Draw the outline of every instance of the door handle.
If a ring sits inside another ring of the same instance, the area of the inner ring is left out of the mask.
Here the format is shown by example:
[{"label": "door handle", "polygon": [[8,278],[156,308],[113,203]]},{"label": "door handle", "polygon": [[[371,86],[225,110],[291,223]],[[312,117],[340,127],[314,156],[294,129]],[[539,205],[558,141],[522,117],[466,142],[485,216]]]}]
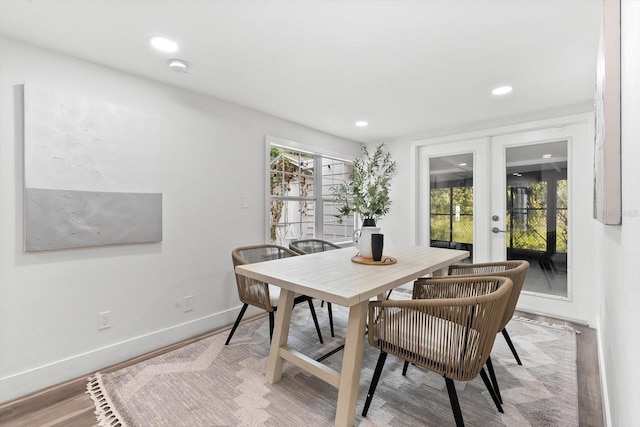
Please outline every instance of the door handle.
[{"label": "door handle", "polygon": [[506,233],[509,231],[505,230],[501,230],[497,227],[494,227],[490,230],[494,233],[500,233],[498,232]]}]

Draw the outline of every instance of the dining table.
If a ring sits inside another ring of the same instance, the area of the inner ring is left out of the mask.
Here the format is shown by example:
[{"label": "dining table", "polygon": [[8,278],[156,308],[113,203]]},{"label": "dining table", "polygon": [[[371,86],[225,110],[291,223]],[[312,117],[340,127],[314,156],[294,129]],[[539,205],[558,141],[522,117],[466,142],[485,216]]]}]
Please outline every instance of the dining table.
[{"label": "dining table", "polygon": [[[430,274],[435,276],[444,274],[448,266],[469,257],[469,251],[421,246],[398,246],[385,248],[382,260],[378,263],[356,257],[358,251],[352,247],[237,266],[235,272],[241,275],[275,285],[281,288],[271,346],[267,362],[266,379],[269,384],[276,384],[281,378],[285,360],[338,388],[335,418],[335,426],[354,426],[364,345],[365,329],[369,299],[382,298],[385,293],[398,286],[407,284],[420,277]],[[340,372],[288,346],[288,338],[294,300],[296,293],[305,295],[349,308],[344,347],[344,352]]]}]

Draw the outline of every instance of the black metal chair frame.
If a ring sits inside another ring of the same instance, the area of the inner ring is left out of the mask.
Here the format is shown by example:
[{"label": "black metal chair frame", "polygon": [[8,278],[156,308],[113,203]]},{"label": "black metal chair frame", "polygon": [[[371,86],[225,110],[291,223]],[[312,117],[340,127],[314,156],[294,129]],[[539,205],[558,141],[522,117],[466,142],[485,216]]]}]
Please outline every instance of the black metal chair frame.
[{"label": "black metal chair frame", "polygon": [[[320,343],[324,343],[313,303],[311,297],[302,295],[294,298],[294,306],[300,303],[307,302],[309,306],[311,313],[320,342]],[[244,303],[239,314],[236,319],[227,339],[224,345],[228,345],[230,341],[241,321],[249,304]],[[270,342],[271,342],[273,334],[275,319],[275,313],[278,309],[275,306],[273,311],[268,312],[269,316],[269,322]]]},{"label": "black metal chair frame", "polygon": [[[272,339],[275,319],[274,314],[277,309],[277,305],[272,304],[270,300],[268,286],[266,283],[242,277],[236,273],[235,275],[239,294],[243,305],[236,319],[225,344],[228,345],[250,304],[267,311],[269,315],[270,337],[270,341]],[[239,253],[244,252],[250,253],[255,250],[260,250],[267,249],[278,253],[276,257],[264,259],[276,259],[284,257],[298,256],[299,253],[282,246],[269,244],[267,245],[257,245],[241,247],[237,248],[232,251],[232,258],[234,266],[244,264],[251,263]],[[313,299],[309,296],[303,295],[295,296],[294,305],[304,302],[308,303],[318,336],[321,343],[324,343],[313,303]],[[264,286],[264,290],[262,294],[258,293],[247,292],[247,289],[253,289],[244,282],[249,279],[255,285]]]}]

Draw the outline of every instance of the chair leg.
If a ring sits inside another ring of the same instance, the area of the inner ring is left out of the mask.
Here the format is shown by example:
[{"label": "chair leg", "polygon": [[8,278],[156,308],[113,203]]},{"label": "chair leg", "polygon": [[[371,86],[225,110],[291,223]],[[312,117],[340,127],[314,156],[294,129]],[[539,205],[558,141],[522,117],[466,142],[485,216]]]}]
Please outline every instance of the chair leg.
[{"label": "chair leg", "polygon": [[369,407],[377,386],[383,368],[386,360],[387,354],[386,352],[381,351],[374,372],[366,399],[362,414],[363,417],[366,417]]},{"label": "chair leg", "polygon": [[495,404],[497,408],[500,413],[504,413],[504,412],[500,403],[493,389],[493,388],[484,368],[483,367],[480,371],[480,375]]},{"label": "chair leg", "polygon": [[248,304],[244,303],[242,308],[237,318],[236,319],[234,324],[227,339],[224,345],[228,345],[240,322],[245,312],[248,307]]},{"label": "chair leg", "polygon": [[487,368],[492,385],[498,399],[502,405],[503,401],[500,392],[499,387],[495,373],[490,356],[489,356],[486,363]]},{"label": "chair leg", "polygon": [[407,361],[405,361],[403,366],[402,375],[405,376],[406,376],[407,368],[408,370],[409,362]]},{"label": "chair leg", "polygon": [[522,363],[515,348],[505,327],[504,329],[503,327],[502,333],[508,345],[518,364],[518,365],[522,365]]},{"label": "chair leg", "polygon": [[327,301],[327,306],[329,319],[331,335],[333,337],[335,337],[334,330],[333,318],[332,309],[332,304],[328,302]]},{"label": "chair leg", "polygon": [[316,329],[319,339],[321,344],[323,344],[323,340],[319,325],[316,314],[314,306],[311,298],[307,299],[312,316]]},{"label": "chair leg", "polygon": [[449,396],[450,402],[456,423],[456,427],[464,427],[464,423],[458,400],[457,394],[453,380],[449,379],[445,377],[445,380]]},{"label": "chair leg", "polygon": [[270,311],[269,314],[269,321],[270,339],[270,344],[272,339],[274,327],[274,315],[275,311]]}]

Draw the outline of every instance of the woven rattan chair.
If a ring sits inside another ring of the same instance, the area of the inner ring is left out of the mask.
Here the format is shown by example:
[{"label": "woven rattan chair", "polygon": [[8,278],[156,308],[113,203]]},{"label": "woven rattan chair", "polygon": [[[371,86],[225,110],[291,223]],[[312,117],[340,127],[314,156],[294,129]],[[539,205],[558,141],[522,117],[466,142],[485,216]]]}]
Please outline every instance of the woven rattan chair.
[{"label": "woven rattan chair", "polygon": [[414,286],[414,299],[375,301],[369,302],[369,329],[368,340],[370,345],[379,349],[380,353],[363,410],[362,416],[366,416],[387,356],[391,354],[415,365],[434,372],[444,377],[457,427],[465,425],[453,381],[469,381],[480,375],[499,411],[504,412],[483,367],[490,353],[512,289],[512,281],[504,277],[485,276],[476,278],[449,278],[425,280]]},{"label": "woven rattan chair", "polygon": [[[339,246],[327,241],[319,239],[302,239],[292,241],[288,244],[290,249],[302,255],[338,249],[341,247]],[[331,303],[327,302],[327,307],[329,319],[331,336],[335,338],[332,307]],[[324,302],[322,301],[321,308]]]},{"label": "woven rattan chair", "polygon": [[[270,339],[273,335],[274,323],[274,313],[277,309],[280,292],[279,287],[236,274],[235,275],[239,297],[243,306],[225,343],[228,345],[244,314],[249,305],[264,309],[269,313]],[[289,257],[299,255],[295,252],[282,246],[267,244],[235,248],[232,252],[232,259],[234,268],[239,265],[247,264]],[[303,302],[307,302],[309,306],[320,342],[323,344],[323,340],[311,296],[296,295],[293,305]]]},{"label": "woven rattan chair", "polygon": [[294,240],[289,243],[289,248],[294,251],[302,255],[331,250],[338,249],[341,247],[331,242],[319,239],[303,239],[301,240]]},{"label": "woven rattan chair", "polygon": [[490,275],[510,278],[513,283],[513,289],[500,325],[499,331],[501,331],[514,357],[519,365],[523,365],[507,331],[506,326],[512,318],[530,265],[528,261],[522,260],[510,260],[508,261],[469,264],[454,264],[450,266],[448,272],[449,276],[465,276],[469,277],[473,276]]},{"label": "woven rattan chair", "polygon": [[[513,283],[513,288],[502,320],[499,329],[506,341],[515,359],[519,365],[523,365],[509,335],[506,328],[507,323],[512,319],[526,276],[529,266],[529,262],[524,260],[510,260],[508,261],[492,262],[471,264],[460,263],[449,266],[448,272],[449,276],[466,277],[477,277],[489,275],[510,278]],[[490,356],[487,361],[487,367],[495,390],[499,400],[502,402],[499,386],[495,374]],[[425,279],[420,279],[415,283],[420,283]],[[407,363],[403,371],[406,372]]]}]

